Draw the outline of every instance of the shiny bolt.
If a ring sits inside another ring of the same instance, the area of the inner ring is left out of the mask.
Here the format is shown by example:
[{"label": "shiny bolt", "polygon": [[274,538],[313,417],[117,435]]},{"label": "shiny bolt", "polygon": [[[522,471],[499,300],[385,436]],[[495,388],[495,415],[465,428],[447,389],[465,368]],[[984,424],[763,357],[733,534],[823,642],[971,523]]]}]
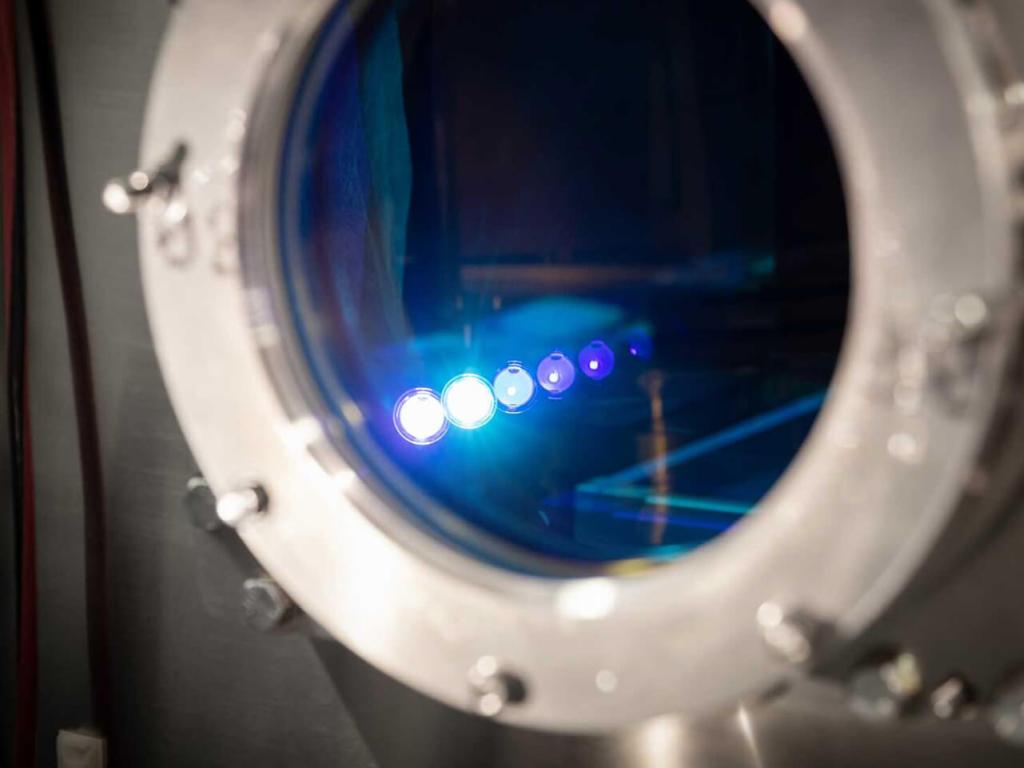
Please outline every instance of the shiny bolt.
[{"label": "shiny bolt", "polygon": [[997,734],[1006,741],[1016,746],[1024,747],[1024,678],[1017,678],[1008,685],[998,694],[989,711],[989,719]]},{"label": "shiny bolt", "polygon": [[187,481],[183,502],[187,513],[193,525],[202,530],[210,532],[223,528],[223,522],[217,514],[217,501],[205,478],[201,476],[194,476]]},{"label": "shiny bolt", "polygon": [[287,594],[271,578],[261,577],[246,580],[243,585],[242,607],[245,621],[250,627],[262,631],[268,631],[280,625],[290,613],[293,604]]},{"label": "shiny bolt", "polygon": [[1006,87],[1003,94],[1005,102],[1012,107],[1019,107],[1024,106],[1024,82],[1017,81]]},{"label": "shiny bolt", "polygon": [[111,179],[104,188],[102,195],[103,204],[110,212],[120,215],[135,212],[138,208],[140,203],[149,196],[153,190],[150,178],[147,174],[141,171],[135,171],[127,176]]},{"label": "shiny bolt", "polygon": [[849,684],[849,700],[851,709],[866,720],[892,720],[903,714],[910,703],[922,691],[922,674],[916,657],[908,653],[902,653],[882,663],[863,667],[855,673]]},{"label": "shiny bolt", "polygon": [[525,700],[526,688],[520,678],[501,669],[496,658],[492,656],[482,656],[471,668],[468,676],[471,694],[473,695],[476,711],[486,717],[496,717],[509,705],[519,703]]},{"label": "shiny bolt", "polygon": [[990,318],[988,305],[982,297],[972,292],[958,297],[953,306],[953,315],[962,332],[972,334],[977,332],[986,326]]},{"label": "shiny bolt", "polygon": [[229,492],[218,498],[216,505],[216,515],[222,523],[233,528],[238,526],[246,519],[266,511],[268,501],[266,493],[262,487],[255,485],[237,489]]},{"label": "shiny bolt", "polygon": [[776,602],[765,602],[758,608],[756,619],[764,642],[775,655],[792,664],[804,664],[811,659],[815,649],[815,643],[820,630],[819,623],[812,616],[802,611],[787,611]]},{"label": "shiny bolt", "polygon": [[969,712],[974,701],[974,695],[968,683],[959,677],[953,676],[934,689],[930,697],[931,708],[936,717],[946,720],[960,717]]},{"label": "shiny bolt", "polygon": [[178,186],[180,179],[180,171],[186,155],[185,144],[178,144],[164,162],[151,171],[136,170],[126,176],[111,179],[104,188],[102,195],[103,204],[111,212],[120,215],[136,212],[143,202],[155,194],[164,195]]}]

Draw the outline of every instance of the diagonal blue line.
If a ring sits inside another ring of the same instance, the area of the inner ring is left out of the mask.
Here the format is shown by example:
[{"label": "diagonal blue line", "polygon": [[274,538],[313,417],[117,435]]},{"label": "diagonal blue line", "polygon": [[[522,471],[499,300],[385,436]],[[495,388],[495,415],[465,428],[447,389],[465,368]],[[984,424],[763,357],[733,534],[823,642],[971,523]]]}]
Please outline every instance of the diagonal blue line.
[{"label": "diagonal blue line", "polygon": [[752,505],[747,503],[674,494],[663,494],[653,493],[649,487],[610,487],[586,483],[578,487],[579,491],[607,497],[634,499],[649,505],[736,515],[743,515],[750,511]]},{"label": "diagonal blue line", "polygon": [[736,443],[785,423],[796,418],[820,410],[825,398],[825,392],[820,392],[799,399],[681,447],[665,455],[642,463],[614,474],[593,479],[579,486],[580,490],[602,493],[606,488],[633,483],[666,468],[689,461],[713,451]]},{"label": "diagonal blue line", "polygon": [[612,514],[615,519],[631,520],[641,522],[662,523],[666,525],[719,532],[727,530],[732,524],[718,521],[696,518],[689,518],[672,515],[661,517],[652,513],[623,511],[618,511]]}]

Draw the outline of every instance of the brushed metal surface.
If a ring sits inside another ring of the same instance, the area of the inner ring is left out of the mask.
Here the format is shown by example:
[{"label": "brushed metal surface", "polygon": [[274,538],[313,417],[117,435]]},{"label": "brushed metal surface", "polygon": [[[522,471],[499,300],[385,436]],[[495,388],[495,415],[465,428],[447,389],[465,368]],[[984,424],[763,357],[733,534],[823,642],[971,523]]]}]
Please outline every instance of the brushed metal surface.
[{"label": "brushed metal surface", "polygon": [[[165,380],[184,431],[215,492],[256,481],[270,494],[269,513],[245,521],[237,531],[262,564],[329,632],[376,666],[453,707],[476,707],[465,677],[478,658],[493,657],[526,681],[529,696],[501,712],[503,722],[569,732],[621,727],[669,712],[702,717],[801,673],[765,652],[755,616],[769,602],[806,611],[834,628],[822,656],[837,654],[877,618],[921,567],[954,517],[982,517],[963,510],[964,482],[989,431],[1021,313],[1011,294],[1016,257],[1007,165],[998,118],[1001,93],[989,93],[953,2],[804,0],[797,24],[777,12],[794,4],[758,2],[807,75],[835,137],[851,212],[854,286],[851,319],[840,362],[824,409],[802,451],[757,510],[724,536],[684,558],[627,578],[543,578],[504,569],[451,548],[402,513],[409,483],[400,473],[383,474],[361,459],[304,368],[281,287],[276,213],[284,115],[311,108],[295,96],[296,83],[331,0],[294,3],[220,1],[180,7],[165,41],[147,113],[141,166],[154,167],[181,140],[191,147],[179,194],[189,207],[190,260],[167,253],[163,202],[140,208],[140,246],[147,305]],[[971,418],[961,418],[933,385],[932,324],[943,300],[979,294],[992,298],[990,342],[965,379]],[[355,3],[320,42],[335,55],[365,3]],[[360,421],[341,389],[332,393],[351,426]],[[905,383],[906,359],[923,360],[925,374]],[[607,670],[619,678],[613,693],[594,683]],[[309,62],[312,82],[325,64],[318,58]]]},{"label": "brushed metal surface", "polygon": [[377,671],[337,643],[317,641],[317,650],[349,705],[360,730],[382,768],[630,768],[906,768],[911,765],[932,768],[1012,768],[1021,765],[1022,753],[997,741],[983,721],[946,723],[929,718],[882,724],[864,723],[849,713],[842,690],[830,685],[808,684],[765,704],[750,703],[744,710],[691,722],[664,717],[649,724],[601,736],[577,736],[525,730],[478,719],[430,700]]}]

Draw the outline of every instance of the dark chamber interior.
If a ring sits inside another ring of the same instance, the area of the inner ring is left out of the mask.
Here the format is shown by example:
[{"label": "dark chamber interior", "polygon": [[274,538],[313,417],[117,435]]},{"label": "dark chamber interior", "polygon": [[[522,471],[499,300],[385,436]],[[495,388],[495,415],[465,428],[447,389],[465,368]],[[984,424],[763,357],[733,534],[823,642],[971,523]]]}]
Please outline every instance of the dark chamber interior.
[{"label": "dark chamber interior", "polygon": [[[829,385],[846,319],[850,269],[844,200],[832,147],[813,99],[790,57],[746,1],[604,0],[506,3],[437,1],[375,6],[348,37],[343,8],[327,23],[300,85],[283,155],[280,220],[284,273],[296,328],[317,385],[365,457],[432,527],[450,531],[441,509],[526,549],[579,562],[669,557],[701,544],[741,519],[784,471],[806,436]],[[395,404],[413,387],[442,392],[453,376],[472,371],[489,382],[511,360],[533,375],[535,394],[529,406],[469,430],[453,424],[430,446],[407,443],[396,428]],[[573,384],[563,391],[544,391],[553,352],[573,363]],[[342,416],[347,399],[358,405],[362,421]],[[600,370],[590,371],[590,350],[600,350]]]}]

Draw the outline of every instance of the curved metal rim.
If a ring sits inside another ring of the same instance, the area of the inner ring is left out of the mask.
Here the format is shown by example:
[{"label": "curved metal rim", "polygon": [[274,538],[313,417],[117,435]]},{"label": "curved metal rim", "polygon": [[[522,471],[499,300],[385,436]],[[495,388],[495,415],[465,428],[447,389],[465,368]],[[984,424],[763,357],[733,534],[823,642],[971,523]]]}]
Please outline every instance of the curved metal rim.
[{"label": "curved metal rim", "polygon": [[[185,181],[199,260],[183,268],[162,258],[157,211],[143,210],[140,235],[147,303],[165,378],[187,437],[214,489],[221,493],[243,480],[259,479],[272,499],[269,515],[243,523],[238,532],[264,565],[314,618],[365,658],[408,684],[453,705],[473,708],[466,673],[480,656],[492,656],[526,680],[529,696],[502,716],[531,726],[577,730],[618,725],[668,711],[705,712],[776,682],[786,671],[764,650],[754,614],[768,600],[804,610],[836,626],[838,637],[855,635],[898,593],[949,520],[974,459],[999,384],[1003,344],[982,356],[970,382],[972,420],[956,416],[927,391],[918,411],[899,410],[892,397],[905,353],[912,353],[940,295],[1002,297],[1014,276],[1007,214],[990,203],[1004,198],[1006,180],[978,167],[961,85],[954,82],[934,27],[948,22],[922,3],[852,2],[756,0],[808,74],[838,141],[853,223],[856,287],[852,321],[832,394],[808,444],[756,515],[738,529],[684,559],[633,578],[543,579],[505,571],[454,552],[398,514],[326,441],[290,361],[272,290],[249,265],[243,274],[209,256],[225,246],[209,216],[241,189],[241,242],[246,265],[274,262],[272,217],[260,217],[274,184],[280,127],[296,69],[330,2],[315,0],[299,12],[263,1],[183,6],[165,48],[149,110],[143,160],[151,162],[181,137],[191,145],[193,172]],[[247,118],[243,183],[236,188],[237,132],[228,130],[239,109]],[[183,122],[179,106],[199,75],[205,80],[209,112],[196,105]],[[921,116],[945,119],[943,132],[931,132]],[[997,323],[992,332],[1004,341],[1014,330]],[[913,111],[899,112],[900,95],[913,100]],[[943,158],[943,164],[923,169],[920,158]],[[217,52],[200,44],[216,30]],[[988,130],[993,114],[971,113]],[[269,48],[278,50],[264,73]]]}]

